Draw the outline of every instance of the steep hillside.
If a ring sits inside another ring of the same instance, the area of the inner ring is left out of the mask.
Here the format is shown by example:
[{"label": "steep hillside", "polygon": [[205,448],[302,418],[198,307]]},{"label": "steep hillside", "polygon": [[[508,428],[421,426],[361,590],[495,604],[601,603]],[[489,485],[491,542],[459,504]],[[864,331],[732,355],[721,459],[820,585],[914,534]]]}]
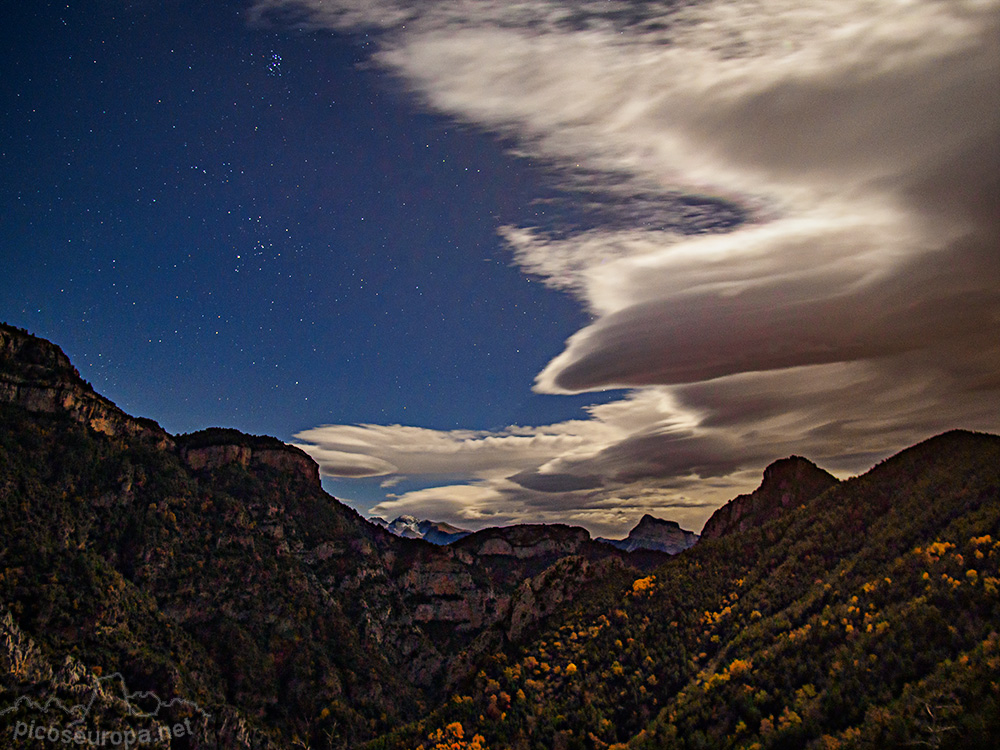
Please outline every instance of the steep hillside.
[{"label": "steep hillside", "polygon": [[371,748],[434,747],[445,738],[455,747],[528,748],[898,748],[907,747],[992,748],[1000,732],[1000,437],[954,431],[927,441],[783,514],[761,527],[706,540],[623,588],[595,587],[570,615],[526,645],[495,654],[490,664],[437,712],[372,744]]},{"label": "steep hillside", "polygon": [[[56,346],[7,326],[0,326],[0,615],[7,624],[7,671],[0,675],[0,707],[22,706],[0,715],[4,731],[28,714],[19,699],[29,695],[40,700],[101,690],[101,675],[119,674],[130,690],[154,690],[161,696],[184,698],[223,723],[204,724],[189,746],[218,741],[220,747],[285,747],[296,737],[314,747],[352,746],[416,716],[447,687],[465,676],[482,653],[506,647],[511,638],[528,632],[557,608],[533,602],[569,601],[590,579],[628,575],[629,568],[617,560],[559,567],[561,553],[539,561],[510,558],[503,576],[494,576],[475,548],[458,551],[391,536],[321,490],[316,464],[303,452],[274,439],[215,429],[173,437],[148,420],[134,419],[91,390]],[[128,706],[110,702],[109,715],[92,713],[99,727],[117,727]],[[176,709],[179,717],[203,719],[200,713]]]},{"label": "steep hillside", "polygon": [[[218,429],[171,437],[150,420],[134,419],[91,390],[57,347],[15,329],[0,325],[0,734],[20,744],[31,725],[66,734],[146,732],[151,747],[298,748],[678,748],[995,747],[1000,725],[1000,437],[950,432],[910,448],[856,478],[840,483],[804,459],[793,457],[768,467],[761,488],[728,504],[700,543],[672,557],[650,552],[623,553],[570,526],[520,526],[476,532],[446,547],[390,535],[325,493],[309,456],[274,439]],[[51,745],[47,736],[22,746]]]}]

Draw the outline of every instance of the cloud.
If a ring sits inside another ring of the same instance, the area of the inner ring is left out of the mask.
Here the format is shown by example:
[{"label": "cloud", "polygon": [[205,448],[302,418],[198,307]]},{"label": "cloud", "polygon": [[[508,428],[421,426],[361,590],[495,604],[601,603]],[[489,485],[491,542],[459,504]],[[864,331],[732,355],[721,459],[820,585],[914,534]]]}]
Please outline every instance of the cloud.
[{"label": "cloud", "polygon": [[457,430],[443,431],[400,425],[325,425],[295,434],[300,446],[317,461],[324,475],[349,477],[397,474],[410,477],[431,476],[487,479],[514,475],[525,485],[563,481],[591,487],[599,486],[599,478],[577,473],[570,477],[572,467],[584,465],[607,447],[644,430],[682,430],[694,423],[695,417],[678,406],[670,394],[651,389],[637,392],[622,400],[586,408],[587,419],[573,420],[542,426],[511,426],[501,430]]},{"label": "cloud", "polygon": [[501,231],[520,269],[575,297],[594,317],[536,377],[536,391],[574,394],[611,388],[635,389],[620,402],[593,408],[579,421],[487,433],[437,432],[398,427],[327,427],[312,435],[326,472],[355,477],[362,472],[462,478],[392,500],[398,506],[438,499],[473,514],[502,507],[509,518],[540,518],[559,511],[605,525],[634,501],[680,502],[678,482],[692,498],[712,496],[706,477],[729,489],[747,482],[747,470],[794,451],[848,472],[936,431],[958,426],[998,430],[1000,283],[1000,10],[999,0],[912,0],[710,0],[696,4],[538,0],[514,4],[497,1],[260,0],[252,17],[376,34],[375,62],[398,75],[427,107],[507,136],[520,150],[549,165],[568,198],[581,204],[587,220],[567,227],[509,226]]},{"label": "cloud", "polygon": [[594,492],[565,492],[556,494],[530,491],[502,480],[485,480],[464,484],[446,484],[408,492],[380,503],[370,509],[373,514],[391,517],[406,514],[442,519],[466,528],[478,528],[519,523],[565,523],[585,526],[593,535],[612,536],[626,532],[646,513],[677,520],[684,528],[699,529],[717,506],[738,494],[752,490],[760,481],[759,473],[753,471],[737,473],[714,482],[695,477],[673,480],[669,488],[660,482],[650,483],[636,482]]}]

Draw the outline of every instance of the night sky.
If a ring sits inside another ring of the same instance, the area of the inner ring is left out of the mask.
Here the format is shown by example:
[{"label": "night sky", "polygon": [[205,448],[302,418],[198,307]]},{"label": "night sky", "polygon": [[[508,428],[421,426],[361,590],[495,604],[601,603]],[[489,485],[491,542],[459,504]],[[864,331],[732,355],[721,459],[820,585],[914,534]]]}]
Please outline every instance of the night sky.
[{"label": "night sky", "polygon": [[2,2],[0,101],[0,319],[57,342],[96,389],[130,413],[155,419],[174,434],[220,424],[301,444],[320,462],[328,490],[364,513],[411,514],[472,528],[512,522],[564,521],[604,534],[623,534],[646,511],[697,530],[718,504],[757,485],[764,465],[796,452],[845,477],[922,438],[953,427],[1000,431],[1000,2],[712,0],[681,8],[670,2],[291,0],[199,3],[102,0],[88,3]]}]

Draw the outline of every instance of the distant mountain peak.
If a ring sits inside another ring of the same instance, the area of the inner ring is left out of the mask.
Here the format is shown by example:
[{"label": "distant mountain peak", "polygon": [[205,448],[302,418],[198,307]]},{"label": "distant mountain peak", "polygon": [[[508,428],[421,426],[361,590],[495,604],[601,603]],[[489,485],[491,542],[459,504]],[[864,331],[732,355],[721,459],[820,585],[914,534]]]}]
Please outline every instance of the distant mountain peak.
[{"label": "distant mountain peak", "polygon": [[838,479],[802,456],[793,455],[774,462],[765,468],[761,485],[754,492],[738,496],[715,511],[706,523],[701,534],[702,538],[715,538],[761,525],[778,517],[788,510],[801,506],[839,483]]},{"label": "distant mountain peak", "polygon": [[447,545],[472,533],[468,530],[460,528],[445,522],[437,522],[429,520],[419,520],[414,516],[405,514],[399,516],[390,522],[380,517],[369,517],[369,521],[384,528],[394,535],[406,538],[422,539],[436,545]]},{"label": "distant mountain peak", "polygon": [[678,522],[671,520],[657,518],[649,514],[644,514],[633,531],[636,529],[646,528],[665,527],[680,529],[680,525]]},{"label": "distant mountain peak", "polygon": [[700,536],[692,532],[682,529],[677,521],[658,518],[646,513],[625,539],[615,540],[599,537],[597,541],[604,542],[624,551],[629,552],[640,549],[654,550],[672,554],[676,554],[694,545]]}]

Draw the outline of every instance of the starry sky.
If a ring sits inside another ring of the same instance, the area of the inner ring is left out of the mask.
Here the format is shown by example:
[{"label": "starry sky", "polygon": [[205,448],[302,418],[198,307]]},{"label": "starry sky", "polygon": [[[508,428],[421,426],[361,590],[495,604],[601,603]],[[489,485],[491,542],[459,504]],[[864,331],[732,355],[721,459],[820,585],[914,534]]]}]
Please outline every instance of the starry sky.
[{"label": "starry sky", "polygon": [[220,424],[297,443],[321,463],[326,489],[365,514],[411,514],[470,528],[517,522],[568,522],[604,535],[623,535],[646,511],[697,530],[716,506],[757,485],[764,465],[795,452],[844,477],[945,428],[1000,430],[1000,8],[998,0],[705,0],[695,3],[582,0],[324,0],[1,2],[4,22],[0,28],[0,318],[57,342],[92,384],[129,413],[154,418],[174,434]]}]

